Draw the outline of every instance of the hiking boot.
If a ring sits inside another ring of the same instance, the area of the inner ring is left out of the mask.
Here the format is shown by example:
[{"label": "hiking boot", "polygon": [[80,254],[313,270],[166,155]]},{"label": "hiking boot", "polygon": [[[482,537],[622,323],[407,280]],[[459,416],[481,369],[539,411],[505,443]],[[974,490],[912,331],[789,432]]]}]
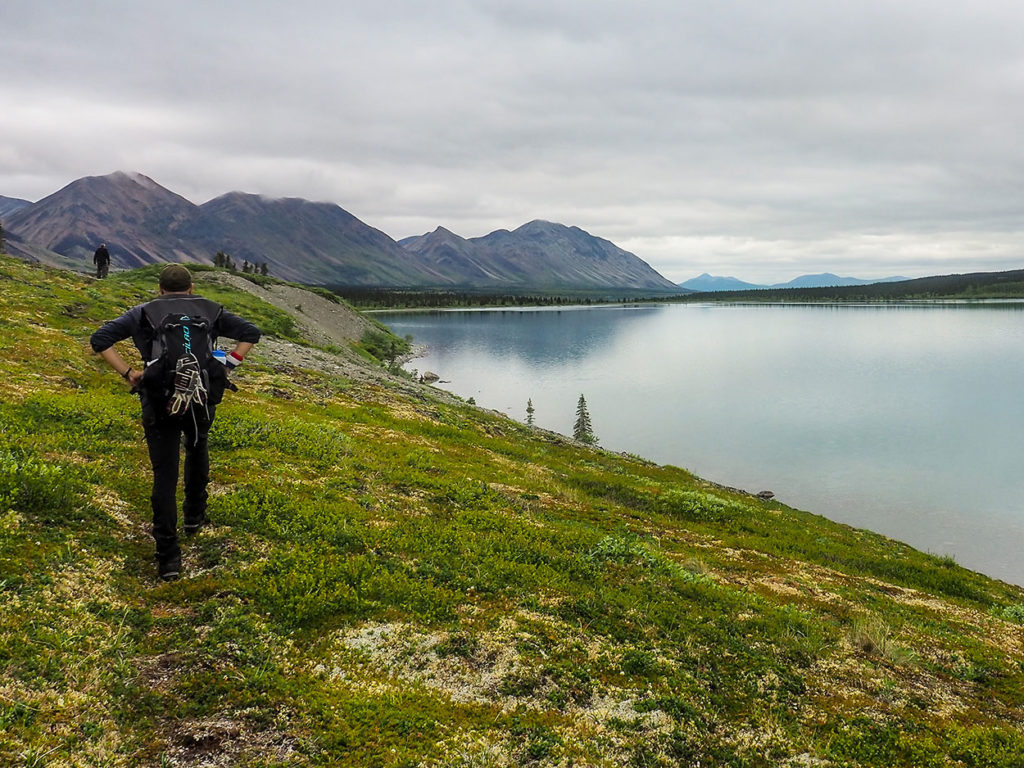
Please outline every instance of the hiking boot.
[{"label": "hiking boot", "polygon": [[184,524],[184,532],[186,536],[191,536],[199,532],[200,530],[211,522],[207,515],[205,513],[200,516],[195,518],[186,517]]},{"label": "hiking boot", "polygon": [[171,581],[175,580],[180,576],[181,564],[181,559],[180,554],[165,558],[158,558],[158,574],[160,579],[164,581]]}]

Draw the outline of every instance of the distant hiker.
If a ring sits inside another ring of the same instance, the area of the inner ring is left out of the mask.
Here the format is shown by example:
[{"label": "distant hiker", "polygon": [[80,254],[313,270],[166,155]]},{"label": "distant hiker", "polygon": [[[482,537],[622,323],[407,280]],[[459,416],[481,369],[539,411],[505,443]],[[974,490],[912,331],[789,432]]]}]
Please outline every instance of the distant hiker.
[{"label": "distant hiker", "polygon": [[[191,274],[183,265],[169,265],[160,272],[158,297],[144,304],[137,305],[116,319],[107,322],[91,336],[91,345],[140,396],[143,424],[153,472],[152,504],[153,527],[159,576],[166,581],[179,577],[181,557],[177,533],[177,487],[181,441],[185,444],[183,517],[186,536],[195,533],[206,523],[209,473],[208,433],[225,388],[232,387],[226,375],[240,363],[262,334],[254,324],[223,309],[222,305],[194,294]],[[133,370],[112,346],[130,337],[144,360],[144,370]],[[236,347],[220,361],[212,355],[219,335],[236,340]]]},{"label": "distant hiker", "polygon": [[107,277],[109,269],[110,259],[110,255],[105,244],[101,244],[95,251],[93,260],[96,267],[96,278],[101,279]]}]

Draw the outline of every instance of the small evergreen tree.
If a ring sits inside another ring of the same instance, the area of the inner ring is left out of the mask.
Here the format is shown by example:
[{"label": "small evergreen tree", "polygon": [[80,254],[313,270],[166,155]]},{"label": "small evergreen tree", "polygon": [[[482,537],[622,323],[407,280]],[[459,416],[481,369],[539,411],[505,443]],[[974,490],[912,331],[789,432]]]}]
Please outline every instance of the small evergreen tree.
[{"label": "small evergreen tree", "polygon": [[5,234],[2,222],[0,222],[0,253],[5,253]]},{"label": "small evergreen tree", "polygon": [[242,268],[243,273],[250,273],[251,269],[249,262],[247,260],[243,260],[243,270]]},{"label": "small evergreen tree", "polygon": [[220,268],[225,268],[227,265],[227,256],[223,250],[220,250],[216,252],[214,260],[214,266]]},{"label": "small evergreen tree", "polygon": [[583,394],[581,394],[578,401],[576,411],[576,421],[574,427],[573,438],[577,441],[589,445],[596,445],[597,439],[593,432],[591,421],[586,402]]},{"label": "small evergreen tree", "polygon": [[532,399],[528,399],[526,410],[527,415],[526,422],[529,426],[534,424],[534,414],[535,410],[532,403]]},{"label": "small evergreen tree", "polygon": [[269,270],[268,269],[268,262],[262,262],[260,269],[260,274],[264,276],[268,275]]}]

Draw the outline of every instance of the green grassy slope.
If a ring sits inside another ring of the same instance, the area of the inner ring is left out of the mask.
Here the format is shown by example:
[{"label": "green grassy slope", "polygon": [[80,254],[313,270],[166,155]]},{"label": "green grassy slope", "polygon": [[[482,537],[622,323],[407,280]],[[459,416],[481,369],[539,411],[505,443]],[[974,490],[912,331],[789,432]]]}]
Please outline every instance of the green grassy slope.
[{"label": "green grassy slope", "polygon": [[[684,471],[585,448],[472,407],[268,363],[253,351],[212,432],[212,526],[184,544],[185,575],[178,583],[157,583],[148,530],[149,471],[135,400],[87,346],[92,329],[152,293],[152,273],[125,273],[101,282],[0,257],[0,764],[13,766],[278,765],[403,766],[658,766],[662,765],[1019,766],[1024,749],[1024,592],[868,532],[707,484]],[[289,317],[247,295],[224,290],[215,296],[276,334],[295,335]]]}]

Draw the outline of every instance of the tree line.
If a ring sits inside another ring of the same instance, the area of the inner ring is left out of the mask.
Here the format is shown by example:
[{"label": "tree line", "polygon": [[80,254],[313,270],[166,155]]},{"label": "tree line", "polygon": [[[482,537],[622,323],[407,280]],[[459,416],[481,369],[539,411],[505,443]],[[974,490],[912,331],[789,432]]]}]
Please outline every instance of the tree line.
[{"label": "tree line", "polygon": [[624,298],[615,299],[584,296],[497,293],[439,290],[410,290],[389,288],[332,285],[327,288],[357,308],[426,308],[481,307],[572,306],[598,304],[635,302],[641,300]]},{"label": "tree line", "polygon": [[[238,271],[238,266],[232,257],[223,251],[219,251],[215,254],[214,261],[214,266],[227,269],[231,271]],[[241,271],[247,274],[252,274],[269,275],[269,270],[267,262],[263,262],[259,265],[243,260]]]}]

